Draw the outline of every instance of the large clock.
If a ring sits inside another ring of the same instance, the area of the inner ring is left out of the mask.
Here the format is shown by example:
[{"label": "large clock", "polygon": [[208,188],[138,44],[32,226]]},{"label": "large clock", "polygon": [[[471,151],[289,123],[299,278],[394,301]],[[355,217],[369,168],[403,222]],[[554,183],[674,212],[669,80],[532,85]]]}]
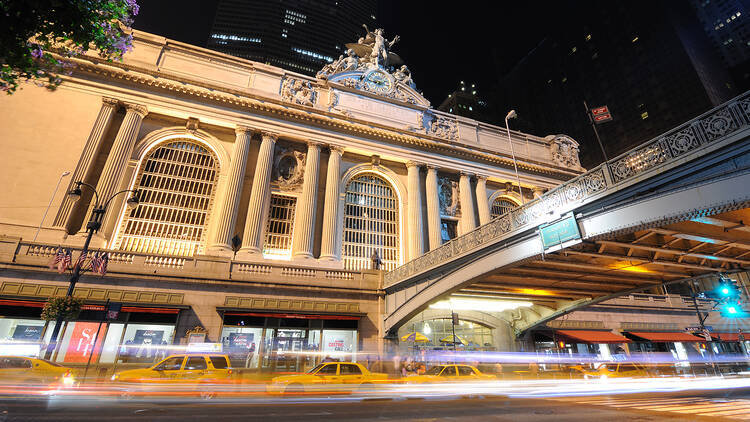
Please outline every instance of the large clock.
[{"label": "large clock", "polygon": [[393,87],[392,77],[387,73],[379,69],[375,69],[367,73],[363,76],[363,83],[370,91],[383,94],[391,91]]}]

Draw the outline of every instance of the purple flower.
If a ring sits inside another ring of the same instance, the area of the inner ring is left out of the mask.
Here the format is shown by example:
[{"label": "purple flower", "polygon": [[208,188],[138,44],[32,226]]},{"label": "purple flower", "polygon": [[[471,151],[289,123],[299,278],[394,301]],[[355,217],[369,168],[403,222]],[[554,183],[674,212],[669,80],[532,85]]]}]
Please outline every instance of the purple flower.
[{"label": "purple flower", "polygon": [[33,49],[32,49],[31,53],[32,57],[36,58],[37,59],[41,58],[43,56],[43,52],[41,48],[37,47]]},{"label": "purple flower", "polygon": [[126,3],[131,12],[132,16],[138,15],[139,11],[139,6],[136,2],[136,0],[126,0]]}]

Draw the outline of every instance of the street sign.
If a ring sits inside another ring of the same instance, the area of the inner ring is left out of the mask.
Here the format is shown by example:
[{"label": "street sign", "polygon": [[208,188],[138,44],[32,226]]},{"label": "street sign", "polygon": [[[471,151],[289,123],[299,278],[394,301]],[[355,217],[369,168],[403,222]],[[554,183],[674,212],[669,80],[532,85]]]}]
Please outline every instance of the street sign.
[{"label": "street sign", "polygon": [[603,123],[613,120],[612,116],[608,109],[606,105],[604,106],[597,107],[590,109],[593,120],[597,125]]},{"label": "street sign", "polygon": [[106,319],[110,320],[114,320],[118,318],[119,316],[120,310],[121,312],[122,303],[110,302],[106,310]]},{"label": "street sign", "polygon": [[561,249],[563,243],[575,240],[580,240],[581,236],[579,228],[574,216],[571,214],[553,222],[539,226],[539,230],[543,246],[546,252],[551,248]]}]

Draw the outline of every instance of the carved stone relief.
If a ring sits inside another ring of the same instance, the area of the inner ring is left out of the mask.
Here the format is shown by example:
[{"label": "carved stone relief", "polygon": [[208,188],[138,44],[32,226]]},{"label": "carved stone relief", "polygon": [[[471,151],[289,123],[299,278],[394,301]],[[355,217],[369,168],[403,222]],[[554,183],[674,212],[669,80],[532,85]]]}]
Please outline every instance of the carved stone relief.
[{"label": "carved stone relief", "polygon": [[565,135],[551,135],[546,137],[550,144],[552,158],[555,163],[563,167],[578,169],[580,168],[579,153],[579,144],[571,138]]},{"label": "carved stone relief", "polygon": [[274,160],[274,164],[272,172],[272,184],[276,185],[281,191],[296,191],[301,189],[304,177],[304,171],[306,160],[306,153],[299,150],[291,146],[282,146],[277,144],[275,148]]},{"label": "carved stone relief", "polygon": [[408,130],[442,138],[452,140],[458,140],[458,128],[457,121],[452,118],[437,115],[429,111],[427,111],[418,115],[416,127],[410,126],[406,128]]},{"label": "carved stone relief", "polygon": [[457,181],[444,177],[440,177],[438,183],[438,191],[440,211],[441,215],[455,217],[460,217],[461,213],[459,199],[459,185]]},{"label": "carved stone relief", "polygon": [[282,80],[281,93],[282,100],[296,104],[308,106],[314,106],[316,95],[311,83],[303,80],[286,77]]}]

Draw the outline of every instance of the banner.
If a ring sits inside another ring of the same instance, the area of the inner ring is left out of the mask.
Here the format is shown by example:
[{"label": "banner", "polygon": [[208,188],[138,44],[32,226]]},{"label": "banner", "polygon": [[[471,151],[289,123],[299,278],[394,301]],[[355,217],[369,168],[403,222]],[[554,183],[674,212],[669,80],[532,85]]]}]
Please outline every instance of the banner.
[{"label": "banner", "polygon": [[[95,322],[75,322],[73,325],[73,330],[69,340],[65,355],[64,362],[69,363],[87,363],[94,348],[94,343],[99,323]],[[96,362],[97,355],[101,352],[102,343],[106,332],[107,325],[105,322],[102,326],[99,337],[97,340],[96,349],[92,358],[92,362]]]}]

